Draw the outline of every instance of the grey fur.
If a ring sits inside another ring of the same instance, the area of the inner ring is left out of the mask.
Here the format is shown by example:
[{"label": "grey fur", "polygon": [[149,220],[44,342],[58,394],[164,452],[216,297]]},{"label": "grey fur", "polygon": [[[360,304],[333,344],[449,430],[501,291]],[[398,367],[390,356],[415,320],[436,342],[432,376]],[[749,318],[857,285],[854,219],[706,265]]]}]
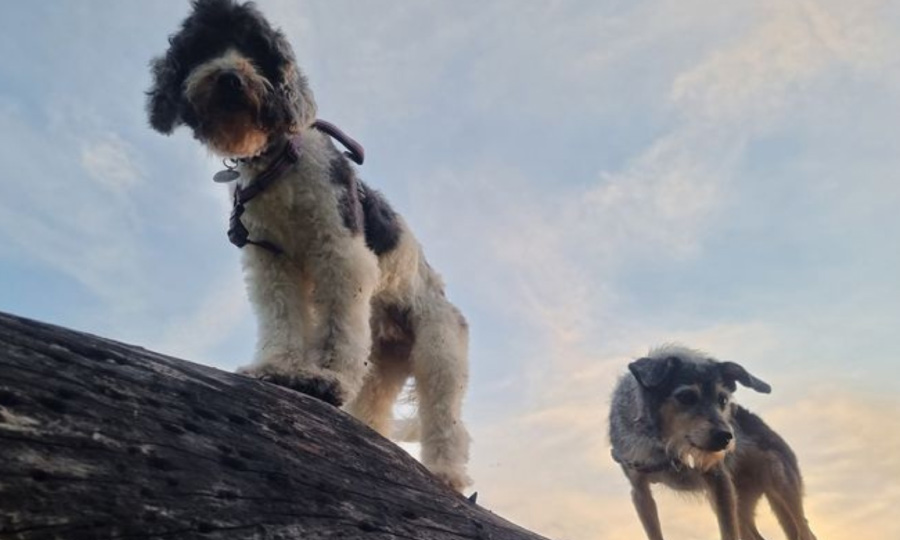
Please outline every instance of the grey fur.
[{"label": "grey fur", "polygon": [[[786,442],[757,416],[729,400],[737,382],[766,394],[771,390],[769,385],[751,375],[741,365],[731,362],[719,362],[698,351],[673,344],[653,349],[649,355],[629,364],[629,373],[620,379],[613,393],[609,421],[609,433],[613,455],[632,485],[632,500],[649,540],[663,540],[661,528],[650,484],[661,483],[677,491],[706,492],[718,519],[721,537],[725,540],[763,540],[755,525],[755,508],[760,498],[765,494],[788,538],[792,540],[816,540],[806,521],[802,505],[802,480],[796,457]],[[728,398],[723,407],[722,397]]]}]

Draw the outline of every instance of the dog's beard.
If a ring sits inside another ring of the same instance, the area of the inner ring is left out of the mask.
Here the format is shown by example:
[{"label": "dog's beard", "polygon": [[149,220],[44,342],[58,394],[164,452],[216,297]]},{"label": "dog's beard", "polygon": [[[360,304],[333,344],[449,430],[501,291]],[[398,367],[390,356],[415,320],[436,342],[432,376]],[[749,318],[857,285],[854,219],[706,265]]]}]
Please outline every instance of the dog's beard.
[{"label": "dog's beard", "polygon": [[253,115],[249,112],[239,111],[240,112],[222,113],[204,125],[203,134],[203,140],[212,151],[225,157],[250,157],[261,153],[265,148],[268,142],[268,134],[258,126]]},{"label": "dog's beard", "polygon": [[715,467],[723,461],[728,453],[734,450],[735,444],[733,439],[726,448],[718,451],[712,451],[704,450],[693,444],[686,438],[679,441],[670,441],[666,446],[667,453],[678,458],[681,462],[689,467],[703,472],[707,472]]},{"label": "dog's beard", "polygon": [[196,94],[195,105],[200,122],[197,131],[198,138],[206,144],[211,151],[224,157],[251,157],[263,152],[268,142],[268,134],[259,121],[259,113],[262,103],[264,89],[250,86],[239,96],[225,96],[217,95],[213,85],[198,85],[199,90]]}]

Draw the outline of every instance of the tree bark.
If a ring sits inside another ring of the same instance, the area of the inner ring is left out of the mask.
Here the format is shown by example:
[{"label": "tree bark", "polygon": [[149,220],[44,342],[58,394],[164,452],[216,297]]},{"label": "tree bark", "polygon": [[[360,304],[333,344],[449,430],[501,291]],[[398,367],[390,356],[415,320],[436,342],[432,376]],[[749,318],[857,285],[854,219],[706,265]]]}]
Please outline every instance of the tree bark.
[{"label": "tree bark", "polygon": [[0,539],[110,539],[114,538],[229,539],[323,539],[327,538],[524,540],[541,538],[492,514],[437,482],[423,467],[400,448],[341,411],[322,402],[290,390],[113,341],[0,313]]}]

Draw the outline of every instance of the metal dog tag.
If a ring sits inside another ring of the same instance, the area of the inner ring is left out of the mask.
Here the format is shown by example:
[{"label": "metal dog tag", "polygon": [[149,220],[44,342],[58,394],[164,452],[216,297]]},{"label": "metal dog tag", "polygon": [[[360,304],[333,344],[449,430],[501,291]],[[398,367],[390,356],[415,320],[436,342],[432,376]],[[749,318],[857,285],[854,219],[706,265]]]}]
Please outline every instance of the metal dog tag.
[{"label": "metal dog tag", "polygon": [[228,183],[233,181],[237,179],[240,175],[238,171],[234,169],[227,169],[216,172],[213,177],[213,181],[217,183]]}]

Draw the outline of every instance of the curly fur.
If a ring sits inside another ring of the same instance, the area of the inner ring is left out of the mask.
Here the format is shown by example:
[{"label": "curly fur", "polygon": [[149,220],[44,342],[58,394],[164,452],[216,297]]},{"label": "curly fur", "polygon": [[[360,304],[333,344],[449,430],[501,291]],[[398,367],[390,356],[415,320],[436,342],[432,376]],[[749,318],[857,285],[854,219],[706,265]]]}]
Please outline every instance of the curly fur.
[{"label": "curly fur", "polygon": [[164,56],[152,61],[153,85],[147,96],[150,124],[165,135],[183,123],[191,128],[196,138],[218,154],[241,159],[239,186],[244,189],[270,162],[287,139],[299,135],[300,158],[287,173],[247,204],[242,220],[252,238],[265,239],[284,250],[280,255],[255,246],[245,246],[242,255],[248,293],[259,323],[255,361],[243,373],[291,387],[341,406],[385,436],[391,435],[393,405],[409,377],[414,378],[423,464],[456,490],[471,484],[466,472],[470,439],[460,417],[468,376],[467,349],[468,329],[462,314],[446,299],[441,278],[427,263],[421,247],[406,224],[381,195],[358,179],[355,170],[326,136],[311,127],[317,113],[313,97],[283,34],[271,27],[252,3],[240,4],[230,0],[197,0]]}]

